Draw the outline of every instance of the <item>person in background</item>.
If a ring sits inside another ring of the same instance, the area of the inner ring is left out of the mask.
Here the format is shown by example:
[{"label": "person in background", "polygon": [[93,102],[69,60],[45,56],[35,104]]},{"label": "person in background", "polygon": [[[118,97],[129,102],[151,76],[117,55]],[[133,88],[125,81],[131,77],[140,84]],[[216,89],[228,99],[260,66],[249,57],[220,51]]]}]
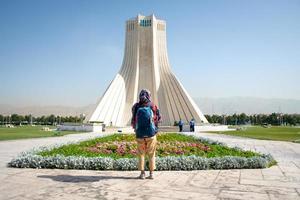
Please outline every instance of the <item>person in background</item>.
[{"label": "person in background", "polygon": [[181,118],[178,123],[179,128],[179,132],[182,132],[183,130],[183,126],[184,124]]},{"label": "person in background", "polygon": [[132,108],[132,117],[131,124],[135,131],[136,135],[137,146],[138,160],[139,160],[138,164],[138,168],[141,172],[139,178],[141,179],[145,179],[145,155],[147,155],[149,159],[149,169],[151,174],[146,178],[153,179],[153,172],[156,168],[155,163],[155,156],[157,140],[156,135],[158,131],[158,123],[160,122],[161,118],[159,110],[155,104],[151,102],[151,96],[150,91],[146,89],[142,89],[139,95],[139,102],[135,103]]},{"label": "person in background", "polygon": [[194,129],[195,126],[195,122],[194,119],[191,119],[190,124],[190,132],[194,132],[195,131],[195,127]]}]

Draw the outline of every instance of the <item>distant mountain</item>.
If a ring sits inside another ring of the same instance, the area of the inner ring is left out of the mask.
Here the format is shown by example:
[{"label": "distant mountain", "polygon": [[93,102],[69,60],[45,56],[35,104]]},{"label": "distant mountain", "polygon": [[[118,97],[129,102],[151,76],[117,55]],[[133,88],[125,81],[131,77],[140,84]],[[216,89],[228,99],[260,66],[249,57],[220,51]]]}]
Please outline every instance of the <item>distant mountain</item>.
[{"label": "distant mountain", "polygon": [[[300,100],[286,99],[272,99],[249,97],[240,97],[218,98],[210,98],[204,97],[202,98],[194,98],[195,102],[199,105],[200,110],[205,114],[231,114],[236,113],[257,114],[262,113],[267,114],[275,112],[289,113],[290,114],[296,113],[300,113]],[[95,104],[91,104],[86,106],[81,107],[61,106],[37,106],[19,107],[8,105],[0,104],[0,114],[5,115],[11,114],[15,113],[24,115],[27,114],[31,114],[35,116],[49,115],[51,114],[65,116],[78,116],[82,113],[87,115],[91,113],[95,108]]]},{"label": "distant mountain", "polygon": [[22,115],[32,114],[34,116],[51,115],[51,114],[63,116],[78,116],[83,113],[87,115],[94,109],[95,105],[93,105],[93,104],[81,107],[61,106],[37,106],[19,107],[8,105],[0,104],[0,114],[5,115],[13,114],[14,113]]},{"label": "distant mountain", "polygon": [[204,97],[206,98],[195,98],[196,103],[199,105],[201,111],[205,114],[232,114],[236,113],[257,114],[269,114],[275,112],[280,112],[289,114],[300,113],[300,100],[288,99],[269,99],[265,98],[247,97],[239,97],[217,98],[210,98]]}]

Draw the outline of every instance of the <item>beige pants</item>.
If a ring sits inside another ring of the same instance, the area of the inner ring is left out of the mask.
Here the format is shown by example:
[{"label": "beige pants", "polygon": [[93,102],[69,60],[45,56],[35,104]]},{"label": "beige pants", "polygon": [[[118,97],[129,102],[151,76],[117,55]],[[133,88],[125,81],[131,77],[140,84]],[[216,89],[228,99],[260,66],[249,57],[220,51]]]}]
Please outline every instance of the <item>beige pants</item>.
[{"label": "beige pants", "polygon": [[139,160],[138,169],[142,171],[143,169],[144,171],[145,161],[145,155],[147,155],[149,159],[149,167],[150,171],[154,171],[156,167],[155,164],[155,154],[157,141],[156,136],[154,136],[150,138],[142,138],[144,139],[137,138],[137,151]]}]

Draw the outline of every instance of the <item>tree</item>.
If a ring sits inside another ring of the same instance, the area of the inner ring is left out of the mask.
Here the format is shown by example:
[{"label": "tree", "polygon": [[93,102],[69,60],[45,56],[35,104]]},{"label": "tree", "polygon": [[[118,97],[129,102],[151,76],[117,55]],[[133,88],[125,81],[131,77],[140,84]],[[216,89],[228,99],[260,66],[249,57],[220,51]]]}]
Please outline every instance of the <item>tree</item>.
[{"label": "tree", "polygon": [[20,119],[19,115],[17,114],[12,114],[10,118],[10,122],[13,124],[15,124],[19,123]]},{"label": "tree", "polygon": [[49,116],[47,121],[47,125],[48,124],[54,125],[54,124],[56,120],[56,118],[53,114]]}]

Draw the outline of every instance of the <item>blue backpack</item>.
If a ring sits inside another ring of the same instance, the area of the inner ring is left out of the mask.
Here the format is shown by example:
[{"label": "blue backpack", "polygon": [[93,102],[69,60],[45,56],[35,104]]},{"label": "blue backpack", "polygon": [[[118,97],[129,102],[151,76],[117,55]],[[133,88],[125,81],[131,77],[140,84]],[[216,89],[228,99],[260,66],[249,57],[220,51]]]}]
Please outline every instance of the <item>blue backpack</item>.
[{"label": "blue backpack", "polygon": [[136,124],[136,129],[135,127],[137,139],[138,138],[141,138],[150,137],[154,136],[156,132],[156,126],[155,126],[153,117],[154,115],[150,105],[146,106],[140,107],[137,109],[136,116],[136,120],[137,118]]}]

